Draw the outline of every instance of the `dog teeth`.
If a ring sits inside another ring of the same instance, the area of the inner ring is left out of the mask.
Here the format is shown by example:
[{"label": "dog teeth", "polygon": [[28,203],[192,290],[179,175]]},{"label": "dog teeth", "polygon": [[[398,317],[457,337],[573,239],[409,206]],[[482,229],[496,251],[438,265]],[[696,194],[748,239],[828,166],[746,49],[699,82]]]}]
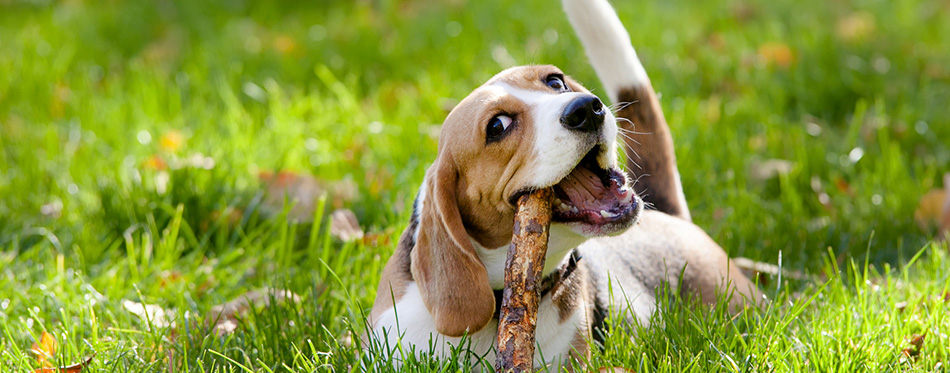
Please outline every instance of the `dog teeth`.
[{"label": "dog teeth", "polygon": [[562,200],[558,198],[556,198],[553,200],[553,204],[556,206],[558,206],[562,204]]},{"label": "dog teeth", "polygon": [[626,203],[630,202],[630,201],[633,197],[633,193],[624,193],[621,202]]},{"label": "dog teeth", "polygon": [[619,216],[619,214],[606,211],[607,210],[600,210],[599,212],[602,217],[607,218],[614,218],[618,216]]}]

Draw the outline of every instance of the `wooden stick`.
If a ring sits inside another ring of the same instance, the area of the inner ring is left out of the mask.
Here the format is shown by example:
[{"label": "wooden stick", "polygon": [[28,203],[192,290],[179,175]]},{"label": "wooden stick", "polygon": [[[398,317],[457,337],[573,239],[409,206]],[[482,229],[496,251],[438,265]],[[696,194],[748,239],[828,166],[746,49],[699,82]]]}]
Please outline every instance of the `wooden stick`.
[{"label": "wooden stick", "polygon": [[529,193],[519,198],[514,223],[514,230],[511,244],[508,251],[505,270],[505,286],[503,292],[498,329],[498,352],[496,364],[496,370],[500,372],[525,372],[532,371],[535,346],[535,332],[540,294],[540,286],[549,236],[549,228],[553,212],[551,204],[554,193],[548,188]]}]

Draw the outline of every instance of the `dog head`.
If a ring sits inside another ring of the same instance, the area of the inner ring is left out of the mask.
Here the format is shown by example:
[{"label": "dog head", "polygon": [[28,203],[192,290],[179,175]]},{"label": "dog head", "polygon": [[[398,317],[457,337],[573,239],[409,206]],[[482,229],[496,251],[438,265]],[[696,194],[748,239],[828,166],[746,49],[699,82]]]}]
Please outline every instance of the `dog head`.
[{"label": "dog head", "polygon": [[[613,115],[596,96],[553,66],[524,66],[503,71],[475,90],[454,108],[443,124],[437,158],[428,171],[418,201],[419,223],[409,267],[440,333],[455,336],[478,330],[490,321],[495,309],[493,293],[482,250],[503,250],[511,241],[516,200],[525,193],[552,186],[555,193],[553,224],[574,237],[571,248],[588,237],[621,233],[633,224],[643,204],[629,186],[627,176],[618,166],[616,137],[618,129]],[[550,247],[558,240],[552,232]],[[491,268],[496,274],[504,268]]]}]

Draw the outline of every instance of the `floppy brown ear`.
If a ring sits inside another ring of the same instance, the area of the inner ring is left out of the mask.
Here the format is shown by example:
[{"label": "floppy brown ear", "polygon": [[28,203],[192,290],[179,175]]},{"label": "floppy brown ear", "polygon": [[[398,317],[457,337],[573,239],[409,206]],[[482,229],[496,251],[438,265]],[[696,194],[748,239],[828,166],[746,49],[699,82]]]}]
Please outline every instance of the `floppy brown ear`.
[{"label": "floppy brown ear", "polygon": [[458,170],[450,154],[446,153],[440,155],[428,172],[418,234],[411,256],[411,273],[420,290],[423,301],[433,317],[438,331],[446,336],[460,336],[467,332],[472,334],[484,327],[492,319],[495,308],[495,301],[486,270],[470,240],[462,221],[457,202],[458,180]]}]

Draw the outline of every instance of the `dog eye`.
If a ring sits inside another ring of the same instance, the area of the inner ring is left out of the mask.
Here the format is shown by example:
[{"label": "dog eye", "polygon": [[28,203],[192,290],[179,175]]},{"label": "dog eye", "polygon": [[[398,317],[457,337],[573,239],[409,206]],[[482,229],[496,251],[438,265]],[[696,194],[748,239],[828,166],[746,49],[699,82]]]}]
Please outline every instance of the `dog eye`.
[{"label": "dog eye", "polygon": [[553,74],[548,76],[545,80],[546,85],[558,92],[566,92],[571,90],[566,86],[563,80],[562,76],[558,74]]},{"label": "dog eye", "polygon": [[497,139],[510,126],[514,119],[506,115],[497,115],[490,120],[487,126],[486,131],[486,140],[492,140]]}]

